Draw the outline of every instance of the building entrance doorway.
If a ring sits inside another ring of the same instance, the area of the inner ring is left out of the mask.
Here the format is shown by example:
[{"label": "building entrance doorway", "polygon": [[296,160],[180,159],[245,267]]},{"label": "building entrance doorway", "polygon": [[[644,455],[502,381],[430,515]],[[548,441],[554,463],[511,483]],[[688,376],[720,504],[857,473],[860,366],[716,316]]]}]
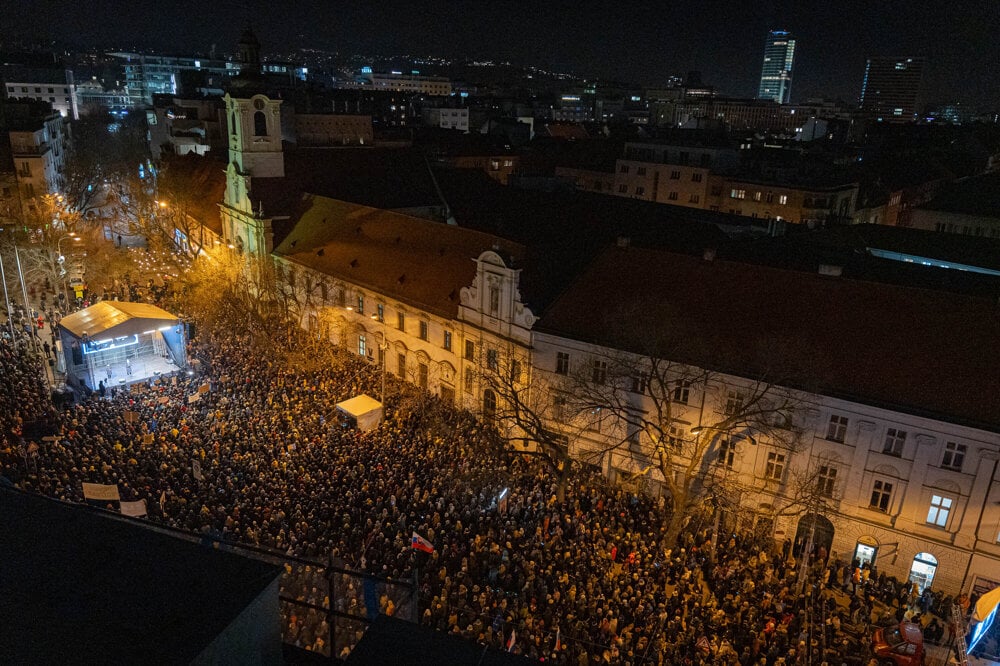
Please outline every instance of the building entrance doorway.
[{"label": "building entrance doorway", "polygon": [[936,570],[938,563],[937,559],[931,554],[927,552],[921,552],[916,555],[911,566],[909,580],[916,583],[921,593],[927,588],[931,586]]},{"label": "building entrance doorway", "polygon": [[799,521],[793,546],[793,554],[797,559],[804,553],[809,546],[811,537],[812,550],[810,554],[817,554],[822,549],[828,556],[833,541],[834,533],[834,527],[831,521],[825,517],[814,513],[805,514]]}]

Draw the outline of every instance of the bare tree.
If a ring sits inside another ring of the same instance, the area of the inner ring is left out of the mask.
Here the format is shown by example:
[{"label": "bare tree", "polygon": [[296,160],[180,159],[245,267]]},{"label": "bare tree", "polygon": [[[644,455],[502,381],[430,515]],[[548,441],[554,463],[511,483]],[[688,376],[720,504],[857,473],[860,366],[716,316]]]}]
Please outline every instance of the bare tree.
[{"label": "bare tree", "polygon": [[[516,453],[537,457],[545,463],[558,480],[557,496],[562,501],[574,459],[570,444],[580,440],[586,429],[594,427],[594,422],[587,413],[573,412],[574,400],[566,387],[532,368],[526,349],[509,342],[494,345],[480,345],[477,374],[483,388],[482,412],[485,419],[495,424]],[[584,462],[592,462],[589,453],[584,453]]]}]

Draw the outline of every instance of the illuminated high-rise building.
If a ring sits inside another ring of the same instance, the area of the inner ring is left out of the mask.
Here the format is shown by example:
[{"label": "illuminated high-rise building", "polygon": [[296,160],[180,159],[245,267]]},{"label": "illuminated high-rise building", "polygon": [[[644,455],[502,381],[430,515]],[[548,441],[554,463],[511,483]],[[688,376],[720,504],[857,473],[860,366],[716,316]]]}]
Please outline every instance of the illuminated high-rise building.
[{"label": "illuminated high-rise building", "polygon": [[770,99],[782,104],[789,103],[796,40],[790,32],[781,30],[770,30],[765,45],[761,77],[757,95],[758,99]]},{"label": "illuminated high-rise building", "polygon": [[915,119],[919,109],[922,79],[926,61],[924,57],[871,57],[867,59],[865,72],[860,99],[860,108],[874,115],[878,121],[891,122],[910,122]]}]

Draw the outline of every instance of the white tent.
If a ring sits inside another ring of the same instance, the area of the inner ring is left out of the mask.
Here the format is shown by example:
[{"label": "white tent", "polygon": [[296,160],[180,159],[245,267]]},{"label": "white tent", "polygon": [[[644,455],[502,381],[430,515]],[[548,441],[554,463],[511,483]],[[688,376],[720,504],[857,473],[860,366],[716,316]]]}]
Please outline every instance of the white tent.
[{"label": "white tent", "polygon": [[365,431],[375,428],[382,421],[383,411],[382,403],[367,395],[363,394],[337,404],[336,409],[356,422],[358,429]]}]

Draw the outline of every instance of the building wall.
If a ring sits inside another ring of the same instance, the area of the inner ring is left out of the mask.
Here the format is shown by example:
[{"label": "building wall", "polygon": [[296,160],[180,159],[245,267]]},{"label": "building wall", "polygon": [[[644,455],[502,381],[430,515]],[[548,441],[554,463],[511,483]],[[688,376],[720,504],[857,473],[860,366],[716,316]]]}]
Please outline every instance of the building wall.
[{"label": "building wall", "polygon": [[856,183],[830,188],[811,188],[761,183],[713,174],[709,188],[708,209],[758,218],[785,220],[792,223],[813,224],[824,224],[832,215],[848,221],[853,214],[857,199],[858,187]]},{"label": "building wall", "polygon": [[371,115],[296,114],[295,114],[294,121],[296,138],[299,145],[308,146],[373,145],[374,139]]},{"label": "building wall", "polygon": [[1000,238],[1000,212],[996,215],[974,215],[937,210],[918,208],[911,210],[910,225],[914,228],[949,233]]},{"label": "building wall", "polygon": [[[733,468],[726,471],[727,481],[740,489],[741,509],[767,523],[797,474],[806,478],[821,465],[837,470],[828,501],[832,510],[826,512],[834,527],[832,553],[852,560],[859,541],[877,543],[877,569],[906,580],[916,553],[930,552],[938,561],[933,587],[953,592],[969,585],[975,575],[1000,582],[1000,507],[993,500],[1000,492],[992,483],[1000,450],[1000,438],[997,434],[814,394],[795,394],[801,405],[795,411],[795,426],[802,431],[798,442],[792,450],[761,437],[755,446],[745,440],[737,445]],[[640,449],[621,448],[608,454],[608,446],[625,438],[625,423],[603,423],[600,431],[585,429],[570,451],[617,481],[633,477],[652,461],[652,442],[642,439]],[[606,357],[616,352],[586,343],[537,332],[533,335],[532,371],[547,377],[546,386],[558,385],[558,354],[568,354],[571,372],[594,356]],[[718,386],[704,391],[693,385],[685,404],[674,405],[679,437],[691,437],[690,429],[708,414],[721,415],[728,390],[747,386],[750,382],[734,376],[721,376]],[[802,515],[792,515],[777,519],[772,532],[778,542],[795,537]],[[786,456],[781,479],[766,479],[767,459],[770,452],[779,452]],[[876,483],[893,486],[885,510],[872,506]],[[932,501],[948,500],[947,516],[940,526],[931,520]],[[848,419],[841,438],[829,428],[833,417]],[[965,448],[960,465],[950,465],[956,458],[950,443]],[[654,471],[648,491],[659,494],[659,473]],[[636,409],[642,409],[643,398],[636,395]],[[978,553],[971,568],[973,545]]]},{"label": "building wall", "polygon": [[673,205],[697,208],[704,208],[706,204],[711,171],[707,168],[688,166],[656,164],[631,160],[617,160],[612,194],[620,196]]},{"label": "building wall", "polygon": [[72,73],[67,71],[67,81],[60,83],[16,82],[6,82],[6,96],[10,99],[32,99],[50,103],[53,110],[62,116],[75,120],[79,118],[79,112],[76,86],[73,82]]}]

